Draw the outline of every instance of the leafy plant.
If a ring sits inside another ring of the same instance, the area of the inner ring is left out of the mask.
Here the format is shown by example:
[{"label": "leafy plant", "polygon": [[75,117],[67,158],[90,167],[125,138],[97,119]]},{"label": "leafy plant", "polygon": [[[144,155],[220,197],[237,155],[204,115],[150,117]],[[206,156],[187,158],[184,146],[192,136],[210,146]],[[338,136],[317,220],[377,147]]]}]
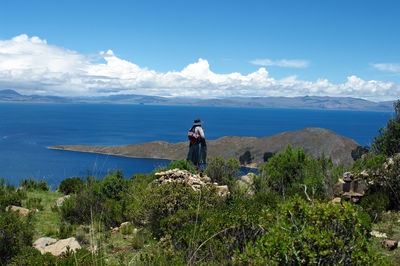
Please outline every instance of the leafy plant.
[{"label": "leafy plant", "polygon": [[231,158],[226,161],[221,156],[217,156],[214,158],[209,158],[208,163],[205,173],[210,177],[212,181],[221,185],[226,185],[231,186],[235,181],[240,172],[240,164],[237,159]]},{"label": "leafy plant", "polygon": [[76,177],[72,177],[66,179],[61,182],[58,188],[58,191],[68,195],[69,194],[75,194],[79,192],[83,189],[85,182],[82,178]]},{"label": "leafy plant", "polygon": [[347,202],[337,205],[315,201],[310,202],[295,196],[291,201],[280,204],[275,215],[271,214],[271,210],[265,209],[262,225],[263,233],[254,241],[250,241],[243,252],[238,250],[234,260],[239,264],[263,265],[269,264],[284,265],[298,265],[319,264],[332,265],[341,264],[350,265],[383,263],[384,260],[372,252],[367,241],[367,235],[370,229],[370,223],[357,209]]},{"label": "leafy plant", "polygon": [[192,163],[186,160],[182,159],[182,160],[173,161],[169,164],[168,168],[169,170],[177,168],[182,170],[186,170],[192,173],[196,173],[196,169],[192,164]]},{"label": "leafy plant", "polygon": [[388,156],[392,156],[395,154],[400,152],[400,100],[397,100],[394,104],[395,117],[389,120],[384,128],[379,128],[379,136],[375,137],[372,146],[372,150],[377,154],[382,154]]}]

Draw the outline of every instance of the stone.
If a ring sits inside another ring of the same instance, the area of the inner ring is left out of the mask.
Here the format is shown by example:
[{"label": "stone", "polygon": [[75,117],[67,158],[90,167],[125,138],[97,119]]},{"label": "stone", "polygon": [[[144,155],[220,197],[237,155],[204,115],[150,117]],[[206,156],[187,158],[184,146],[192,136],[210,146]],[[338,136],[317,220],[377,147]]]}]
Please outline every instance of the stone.
[{"label": "stone", "polygon": [[12,205],[6,207],[6,211],[14,211],[19,212],[20,215],[25,216],[29,214],[30,212],[30,210],[26,208],[21,207]]},{"label": "stone", "polygon": [[33,248],[37,249],[38,250],[43,254],[45,253],[45,248],[48,246],[53,244],[57,242],[57,240],[53,238],[47,237],[43,237],[38,239],[33,243]]},{"label": "stone", "polygon": [[131,222],[123,222],[122,224],[121,222],[120,228],[124,227],[122,226],[127,226],[131,224]]},{"label": "stone", "polygon": [[371,237],[372,236],[378,238],[387,238],[387,237],[386,233],[381,233],[377,231],[373,230],[370,232]]},{"label": "stone", "polygon": [[341,198],[339,197],[337,197],[333,199],[332,202],[333,203],[341,203]]},{"label": "stone", "polygon": [[51,254],[55,256],[59,256],[66,252],[68,246],[71,251],[75,251],[76,249],[80,249],[81,247],[77,240],[73,237],[69,238],[60,240],[56,242],[55,243],[45,247],[44,249],[44,253],[50,252]]},{"label": "stone", "polygon": [[223,185],[215,187],[217,188],[217,194],[223,197],[228,195],[230,193],[227,185]]},{"label": "stone", "polygon": [[389,250],[393,250],[397,248],[398,246],[398,242],[393,240],[382,240],[381,243],[383,247]]},{"label": "stone", "polygon": [[253,173],[249,173],[245,175],[240,178],[240,180],[249,185],[253,184],[254,179],[256,175]]},{"label": "stone", "polygon": [[69,195],[66,195],[57,199],[56,204],[58,207],[61,207],[64,201],[72,196]]},{"label": "stone", "polygon": [[351,182],[353,180],[354,176],[355,173],[353,172],[345,172],[343,175],[343,181],[346,182]]}]

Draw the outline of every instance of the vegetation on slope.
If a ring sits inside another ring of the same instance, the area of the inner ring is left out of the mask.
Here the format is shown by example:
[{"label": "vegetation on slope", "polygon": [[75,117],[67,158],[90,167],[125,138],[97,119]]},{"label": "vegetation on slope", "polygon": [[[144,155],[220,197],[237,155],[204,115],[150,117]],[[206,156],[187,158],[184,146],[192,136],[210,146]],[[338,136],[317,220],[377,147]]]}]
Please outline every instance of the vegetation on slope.
[{"label": "vegetation on slope", "polygon": [[[331,160],[322,155],[319,159],[310,157],[303,149],[294,149],[290,146],[268,159],[246,189],[238,185],[239,163],[236,159],[211,158],[205,173],[215,182],[229,187],[230,195],[221,197],[214,186],[204,186],[196,191],[185,183],[174,182],[161,184],[156,181],[156,172],[167,169],[161,169],[149,174],[137,174],[127,180],[119,170],[100,179],[92,176],[81,178],[69,178],[61,182],[57,192],[51,192],[45,183],[32,180],[23,181],[19,189],[0,182],[0,264],[21,265],[115,265],[158,264],[165,265],[248,264],[252,265],[269,264],[323,264],[327,265],[336,264],[356,265],[361,264],[396,264],[400,262],[398,250],[390,252],[383,249],[378,240],[369,236],[372,229],[379,230],[396,239],[400,237],[400,228],[398,211],[400,204],[400,163],[399,148],[395,146],[400,139],[397,129],[399,125],[399,101],[395,107],[396,118],[390,120],[385,128],[381,130],[371,149],[360,149],[354,154],[362,154],[350,170],[363,174],[370,185],[365,195],[358,204],[343,201],[337,204],[331,202],[333,185],[347,169],[333,164]],[[83,248],[75,252],[69,252],[58,258],[48,253],[43,255],[32,247],[32,241],[44,235],[58,238],[77,237]],[[5,208],[10,205],[23,206],[33,210],[40,210],[23,217]],[[183,169],[192,173],[197,172],[188,161],[175,161],[168,167]],[[63,194],[71,195],[59,208],[55,204],[56,199]],[[122,222],[131,222],[122,226]]]}]

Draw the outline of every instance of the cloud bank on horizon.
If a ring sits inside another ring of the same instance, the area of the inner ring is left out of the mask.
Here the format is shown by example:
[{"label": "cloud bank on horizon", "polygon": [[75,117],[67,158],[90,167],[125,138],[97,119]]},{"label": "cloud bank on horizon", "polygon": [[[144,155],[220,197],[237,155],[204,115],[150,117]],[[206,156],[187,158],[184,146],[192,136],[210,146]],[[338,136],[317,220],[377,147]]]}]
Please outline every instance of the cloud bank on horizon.
[{"label": "cloud bank on horizon", "polygon": [[[157,96],[180,96],[205,98],[218,97],[253,96],[282,96],[289,97],[310,95],[315,96],[354,97],[377,101],[398,99],[400,92],[400,86],[393,82],[388,82],[372,80],[367,81],[355,76],[348,76],[346,82],[341,84],[332,84],[326,79],[321,78],[315,81],[309,81],[299,80],[294,76],[279,80],[269,76],[268,71],[263,67],[252,73],[245,75],[240,73],[218,74],[211,71],[208,61],[200,58],[197,62],[190,64],[180,71],[159,72],[145,68],[115,56],[112,50],[98,53],[101,61],[58,46],[50,45],[44,40],[37,37],[31,37],[23,34],[8,40],[0,40],[0,89],[13,89],[23,94],[55,95],[60,96],[102,96],[114,94],[139,94]],[[309,66],[308,60],[284,60],[256,59],[249,63],[264,66],[274,66],[302,68]],[[380,71],[399,72],[400,68],[399,64],[376,63],[371,65]]]}]

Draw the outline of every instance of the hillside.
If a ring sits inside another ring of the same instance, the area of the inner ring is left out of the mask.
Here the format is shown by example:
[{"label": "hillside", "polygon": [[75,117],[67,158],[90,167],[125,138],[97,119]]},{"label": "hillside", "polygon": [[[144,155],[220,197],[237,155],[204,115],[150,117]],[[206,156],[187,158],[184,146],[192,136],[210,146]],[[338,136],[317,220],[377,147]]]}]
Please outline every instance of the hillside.
[{"label": "hillside", "polygon": [[[335,165],[342,164],[347,166],[352,164],[353,160],[351,156],[351,151],[359,145],[355,141],[337,134],[332,131],[320,128],[309,127],[298,131],[290,131],[271,136],[261,137],[263,138],[249,137],[227,136],[214,140],[208,141],[208,156],[214,157],[221,156],[226,159],[231,158],[235,158],[239,159],[242,155],[242,165],[250,167],[259,167],[264,164],[264,153],[276,153],[284,150],[289,143],[294,147],[301,147],[313,157],[318,157],[323,153],[327,156],[332,158]],[[155,141],[151,142],[119,146],[93,146],[77,145],[55,146],[49,148],[53,149],[104,154],[129,157],[177,160],[186,158],[188,150],[188,142],[171,143],[160,141]],[[247,159],[243,161],[244,156]]]}]

